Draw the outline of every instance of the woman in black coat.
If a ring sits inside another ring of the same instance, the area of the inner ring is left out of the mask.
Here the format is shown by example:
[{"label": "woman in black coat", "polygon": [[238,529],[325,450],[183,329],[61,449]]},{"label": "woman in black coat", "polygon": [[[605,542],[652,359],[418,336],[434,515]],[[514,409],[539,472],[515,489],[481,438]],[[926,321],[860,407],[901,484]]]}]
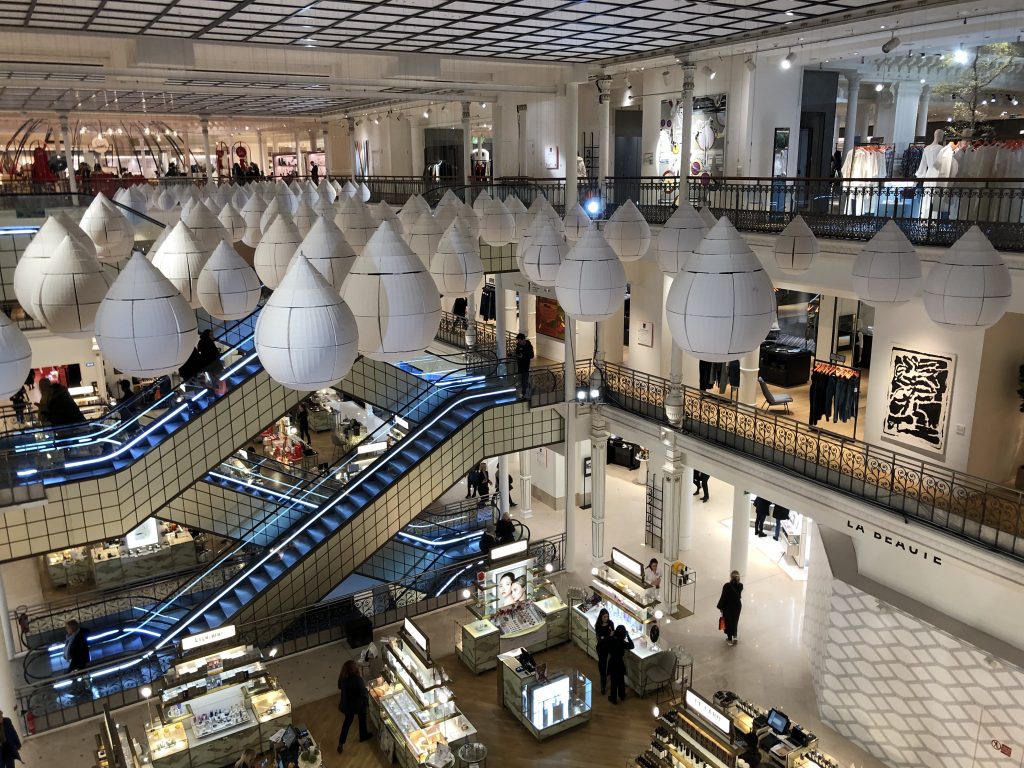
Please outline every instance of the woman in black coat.
[{"label": "woman in black coat", "polygon": [[627,651],[633,649],[634,645],[624,625],[619,625],[615,630],[611,638],[607,641],[608,649],[608,673],[611,685],[610,701],[615,704],[625,700],[625,675],[626,671],[624,658]]},{"label": "woman in black coat", "polygon": [[738,571],[731,571],[730,581],[723,585],[722,592],[717,606],[724,620],[724,630],[727,642],[734,647],[737,641],[738,623],[742,607],[741,595],[743,590],[743,585],[740,581],[740,575]]},{"label": "woman in black coat", "polygon": [[596,636],[596,647],[601,688],[601,694],[605,696],[607,687],[608,655],[608,644],[614,634],[614,625],[610,620],[608,609],[601,609],[595,622],[594,628]]},{"label": "woman in black coat", "polygon": [[354,717],[358,717],[359,727],[359,741],[363,742],[371,738],[372,734],[368,731],[366,719],[369,696],[365,683],[359,673],[358,666],[355,661],[350,659],[343,666],[338,681],[338,687],[340,691],[339,710],[345,715],[337,749],[338,753],[342,752]]},{"label": "woman in black coat", "polygon": [[10,718],[6,717],[2,711],[0,711],[0,721],[2,721],[2,727],[0,727],[0,736],[2,736],[2,741],[0,741],[0,756],[3,768],[14,768],[16,760],[23,762],[20,753],[21,742],[13,723]]}]

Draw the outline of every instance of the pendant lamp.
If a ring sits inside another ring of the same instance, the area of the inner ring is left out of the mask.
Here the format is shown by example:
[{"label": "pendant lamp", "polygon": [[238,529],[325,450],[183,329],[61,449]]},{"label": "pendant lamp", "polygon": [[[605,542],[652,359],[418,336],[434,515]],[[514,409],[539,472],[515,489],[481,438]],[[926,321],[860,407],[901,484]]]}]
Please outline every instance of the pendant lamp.
[{"label": "pendant lamp", "polygon": [[774,252],[776,263],[781,270],[790,274],[799,274],[807,272],[811,267],[814,260],[820,252],[820,246],[815,236],[801,216],[796,215],[782,231],[776,241]]},{"label": "pendant lamp", "polygon": [[727,218],[723,216],[711,229],[673,281],[665,306],[669,329],[675,342],[683,350],[707,362],[729,362],[757,349],[768,333],[775,311],[774,290],[770,279],[755,255]]},{"label": "pendant lamp", "polygon": [[297,228],[288,214],[282,212],[274,218],[255,250],[253,265],[260,278],[268,288],[276,289],[286,272],[302,239]]},{"label": "pendant lamp", "polygon": [[708,230],[710,230],[717,223],[718,219],[712,212],[709,206],[705,205],[700,209],[699,214]]},{"label": "pendant lamp", "polygon": [[944,252],[939,262],[933,266],[924,282],[923,300],[926,311],[935,323],[951,329],[964,329],[987,328],[997,323],[1006,311],[1012,296],[1012,279],[1004,260],[977,225],[973,226]]},{"label": "pendant lamp", "polygon": [[262,236],[261,221],[263,214],[268,206],[260,194],[254,194],[245,204],[241,211],[246,228],[241,241],[250,248],[255,248],[259,243]]},{"label": "pendant lamp", "polygon": [[368,203],[371,198],[371,192],[365,182],[360,182],[359,187],[359,197],[364,203]]},{"label": "pendant lamp", "polygon": [[339,292],[356,258],[356,254],[345,238],[341,230],[332,219],[320,218],[314,224],[310,231],[300,244],[298,250],[327,280],[332,287]]},{"label": "pendant lamp", "polygon": [[484,204],[478,217],[480,224],[480,238],[486,243],[495,247],[500,247],[512,242],[515,238],[516,230],[516,223],[515,218],[509,211],[501,200],[495,199],[488,199]]},{"label": "pendant lamp", "polygon": [[384,362],[399,362],[411,355],[421,353],[434,339],[440,322],[441,306],[436,285],[426,267],[387,221],[383,222],[359,255],[342,288],[342,296],[353,312],[359,327],[359,351],[372,359]]},{"label": "pendant lamp", "polygon": [[176,206],[178,201],[169,188],[164,186],[159,195],[156,201],[156,208],[162,211],[168,211],[172,209]]},{"label": "pendant lamp", "polygon": [[481,222],[473,211],[471,207],[461,202],[457,207],[456,220],[462,221],[464,228],[472,241],[478,248],[481,232]]},{"label": "pendant lamp", "polygon": [[301,391],[313,391],[337,384],[350,370],[358,354],[357,323],[350,309],[320,273],[301,254],[296,256],[274,293],[264,306],[256,323],[254,343],[260,359],[270,377],[285,387]]},{"label": "pendant lamp", "polygon": [[130,255],[134,239],[134,235],[131,226],[115,205],[100,191],[94,198],[82,216],[79,225],[96,246],[96,258],[102,262],[114,263],[126,258]]},{"label": "pendant lamp", "polygon": [[565,313],[576,320],[598,322],[612,318],[623,307],[626,289],[626,274],[620,260],[595,223],[583,233],[566,255],[557,273],[555,290],[558,301]]},{"label": "pendant lamp", "polygon": [[336,214],[335,204],[325,196],[321,196],[317,203],[313,208],[313,211],[319,216],[326,216],[331,218],[332,220]]},{"label": "pendant lamp", "polygon": [[196,345],[197,323],[195,314],[181,294],[161,272],[141,254],[135,253],[113,282],[96,315],[96,339],[105,361],[129,376],[148,378],[172,373],[183,365]]},{"label": "pendant lamp", "polygon": [[35,286],[32,305],[37,314],[36,318],[54,334],[72,338],[91,337],[94,333],[96,313],[112,282],[102,264],[89,252],[70,237],[65,237],[53,252],[51,257],[43,262],[40,277]]},{"label": "pendant lamp", "polygon": [[532,214],[529,213],[527,208],[515,194],[509,194],[504,201],[505,206],[512,215],[515,221],[515,233],[512,242],[519,243],[532,221]]},{"label": "pendant lamp", "polygon": [[359,255],[378,227],[378,224],[366,203],[354,198],[347,206],[344,213],[339,213],[335,218],[335,223],[339,226],[352,249]]},{"label": "pendant lamp", "polygon": [[404,233],[404,229],[401,221],[388,203],[382,200],[371,208],[375,215],[376,220],[380,223],[386,220],[391,222],[392,225],[400,235]]},{"label": "pendant lamp", "polygon": [[560,267],[571,247],[559,232],[551,220],[539,215],[531,228],[529,237],[525,239],[526,246],[518,250],[517,259],[520,269],[532,282],[542,286],[550,287],[556,284]]},{"label": "pendant lamp", "polygon": [[305,237],[318,217],[316,213],[305,200],[301,200],[298,205],[293,220],[301,237]]},{"label": "pendant lamp", "polygon": [[298,205],[298,200],[295,194],[283,180],[278,180],[273,189],[273,195],[278,201],[281,210],[293,215]]},{"label": "pendant lamp", "polygon": [[302,186],[298,198],[300,203],[305,202],[311,209],[316,205],[319,200],[319,192],[316,184],[313,183],[312,180],[307,180]]},{"label": "pendant lamp", "polygon": [[358,188],[353,184],[351,180],[345,182],[343,189],[345,197],[350,198],[354,198],[358,197]]},{"label": "pendant lamp", "polygon": [[83,249],[95,258],[97,249],[93,242],[66,213],[59,211],[48,218],[39,229],[25,248],[17,262],[14,273],[13,286],[15,297],[23,309],[32,317],[37,320],[39,311],[33,304],[43,267],[66,237],[70,237]]},{"label": "pendant lamp", "polygon": [[578,240],[583,234],[589,230],[591,220],[581,206],[578,203],[568,211],[563,220],[566,238],[571,242]]},{"label": "pendant lamp", "polygon": [[482,218],[484,214],[484,210],[486,203],[492,200],[492,198],[486,190],[482,190],[477,196],[472,205],[472,209],[478,218]]},{"label": "pendant lamp", "polygon": [[317,188],[319,198],[317,202],[321,202],[325,200],[329,204],[333,204],[337,198],[338,194],[335,188],[327,178],[321,180]]},{"label": "pendant lamp", "polygon": [[240,242],[242,239],[246,230],[245,219],[233,203],[229,201],[223,207],[218,215],[218,220],[228,233],[231,242]]},{"label": "pendant lamp", "polygon": [[431,261],[430,272],[440,293],[445,296],[467,297],[481,287],[484,277],[484,268],[480,255],[459,229],[454,221],[441,239]]},{"label": "pendant lamp", "polygon": [[197,284],[197,293],[201,307],[212,316],[224,320],[238,320],[246,317],[254,311],[259,302],[261,294],[261,284],[257,273],[235,250],[227,240],[222,240],[201,270]]},{"label": "pendant lamp", "polygon": [[6,313],[0,311],[0,397],[9,398],[20,390],[24,385],[30,371],[32,351],[28,340],[20,328],[10,320]]},{"label": "pendant lamp", "polygon": [[154,255],[151,263],[172,283],[194,310],[200,307],[197,286],[200,273],[212,252],[200,241],[183,221],[179,221],[173,228]]},{"label": "pendant lamp", "polygon": [[616,254],[623,261],[635,261],[640,259],[647,253],[651,243],[651,230],[643,216],[632,200],[627,199],[625,203],[617,208],[606,223],[603,234],[605,238]]},{"label": "pendant lamp", "polygon": [[422,197],[414,194],[410,196],[397,215],[402,225],[402,232],[406,235],[411,231],[421,215],[425,212],[430,212],[430,208]]},{"label": "pendant lamp", "polygon": [[208,207],[204,202],[196,201],[182,217],[181,221],[186,224],[196,238],[210,254],[223,239],[229,239],[231,235],[218,218]]},{"label": "pendant lamp", "polygon": [[260,218],[260,228],[261,234],[266,232],[269,226],[277,215],[283,210],[288,211],[288,205],[287,201],[282,202],[281,198],[275,195],[268,203]]},{"label": "pendant lamp", "polygon": [[854,290],[859,299],[873,305],[892,305],[905,303],[918,294],[922,283],[922,273],[920,261],[915,249],[899,227],[890,219],[861,250],[855,261],[852,272]]},{"label": "pendant lamp", "polygon": [[436,252],[441,239],[447,230],[442,221],[438,220],[429,210],[420,216],[412,228],[405,236],[407,243],[425,266],[431,265],[433,256]]},{"label": "pendant lamp", "polygon": [[250,195],[247,191],[245,186],[238,186],[233,194],[231,199],[233,206],[241,212],[250,198]]},{"label": "pendant lamp", "polygon": [[658,236],[656,249],[660,269],[667,275],[674,276],[684,267],[687,261],[708,231],[704,221],[690,203],[684,199],[663,226]]}]

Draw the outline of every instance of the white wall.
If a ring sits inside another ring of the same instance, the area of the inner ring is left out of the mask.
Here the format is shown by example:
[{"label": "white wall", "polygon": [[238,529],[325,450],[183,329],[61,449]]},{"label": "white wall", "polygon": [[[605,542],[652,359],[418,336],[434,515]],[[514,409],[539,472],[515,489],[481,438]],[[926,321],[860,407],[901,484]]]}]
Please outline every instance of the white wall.
[{"label": "white wall", "polygon": [[1024,414],[1020,413],[1021,396],[1017,395],[1019,367],[1024,364],[1024,313],[1007,313],[997,324],[985,332],[973,421],[968,473],[1000,483],[1013,484],[1019,467],[1024,464]]},{"label": "white wall", "polygon": [[746,156],[747,162],[743,169],[743,175],[754,176],[772,176],[773,139],[775,128],[790,128],[790,148],[787,175],[795,175],[799,131],[802,83],[802,69],[799,60],[788,70],[783,70],[778,63],[786,56],[786,51],[774,51],[754,55],[756,67],[750,78],[751,95],[750,108],[753,120],[745,151],[739,149],[739,156]]},{"label": "white wall", "polygon": [[534,492],[542,491],[541,499],[548,503],[554,500],[556,510],[564,507],[566,480],[565,456],[550,448],[541,447],[532,449],[531,475]]},{"label": "white wall", "polygon": [[[653,256],[649,253],[644,259],[626,264],[627,276],[631,288],[628,364],[633,369],[657,376],[667,375],[670,359],[664,350],[670,337],[664,318],[665,278]],[[639,344],[640,325],[645,322],[652,324],[654,333],[653,346],[647,347]]]}]

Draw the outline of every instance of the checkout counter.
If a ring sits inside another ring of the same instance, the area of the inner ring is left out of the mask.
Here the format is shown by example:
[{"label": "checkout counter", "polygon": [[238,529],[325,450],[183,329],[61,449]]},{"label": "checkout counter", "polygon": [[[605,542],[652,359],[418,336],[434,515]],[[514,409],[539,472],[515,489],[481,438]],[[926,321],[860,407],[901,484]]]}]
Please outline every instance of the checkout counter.
[{"label": "checkout counter", "polygon": [[761,342],[759,360],[760,376],[769,384],[781,387],[790,387],[805,384],[809,381],[813,353],[805,349],[769,341]]},{"label": "checkout counter", "polygon": [[720,691],[709,700],[689,687],[678,705],[658,714],[658,722],[647,750],[636,757],[635,764],[644,768],[692,768],[696,766],[709,765],[725,768],[745,768],[750,765],[765,768],[841,768],[836,760],[820,751],[817,737],[792,721],[779,709],[767,710],[741,699],[732,692]]},{"label": "checkout counter", "polygon": [[474,673],[496,668],[499,653],[522,647],[535,652],[569,641],[569,607],[555,593],[548,576],[550,566],[538,567],[535,558],[529,554],[529,542],[525,539],[490,549],[487,566],[478,573],[474,599],[467,607],[477,620],[463,625],[456,639],[456,652],[461,661]]}]

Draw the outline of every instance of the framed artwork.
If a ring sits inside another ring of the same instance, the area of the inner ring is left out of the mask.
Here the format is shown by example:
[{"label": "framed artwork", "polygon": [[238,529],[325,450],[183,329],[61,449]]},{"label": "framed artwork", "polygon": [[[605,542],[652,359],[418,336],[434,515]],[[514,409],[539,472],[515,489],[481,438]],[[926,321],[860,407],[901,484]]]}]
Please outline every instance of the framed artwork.
[{"label": "framed artwork", "polygon": [[559,150],[557,146],[545,146],[544,151],[545,169],[554,170],[559,168]]},{"label": "framed artwork", "polygon": [[911,446],[941,453],[945,448],[956,356],[921,352],[894,346],[891,355],[888,404],[882,429],[883,436]]},{"label": "framed artwork", "polygon": [[538,296],[536,300],[536,333],[562,341],[565,339],[565,313],[556,300]]},{"label": "framed artwork", "polygon": [[650,322],[641,322],[640,326],[637,331],[637,341],[638,345],[646,347],[654,347],[654,324]]}]

